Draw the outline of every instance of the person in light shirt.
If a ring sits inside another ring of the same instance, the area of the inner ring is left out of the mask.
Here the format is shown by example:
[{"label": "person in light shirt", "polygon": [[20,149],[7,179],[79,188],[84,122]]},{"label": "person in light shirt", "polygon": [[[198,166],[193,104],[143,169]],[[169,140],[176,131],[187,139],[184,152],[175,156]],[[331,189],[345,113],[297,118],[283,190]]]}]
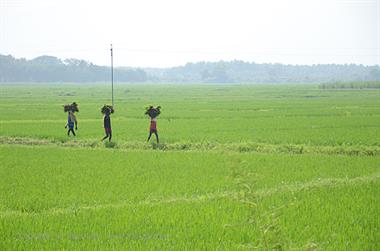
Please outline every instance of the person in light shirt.
[{"label": "person in light shirt", "polygon": [[68,130],[67,134],[69,137],[71,131],[73,135],[76,136],[75,132],[74,131],[74,124],[75,126],[76,131],[78,129],[77,126],[77,120],[75,114],[74,116],[74,112],[70,111],[68,113],[68,121],[65,127],[66,129],[68,126]]},{"label": "person in light shirt", "polygon": [[79,112],[78,105],[74,102],[70,105],[64,105],[64,111],[67,112],[68,112],[68,116],[67,123],[64,128],[68,128],[67,134],[69,137],[70,133],[71,132],[75,137],[76,135],[74,131],[74,124],[75,126],[75,130],[79,129],[78,128],[77,126],[78,124],[77,119],[74,113],[77,112]]}]

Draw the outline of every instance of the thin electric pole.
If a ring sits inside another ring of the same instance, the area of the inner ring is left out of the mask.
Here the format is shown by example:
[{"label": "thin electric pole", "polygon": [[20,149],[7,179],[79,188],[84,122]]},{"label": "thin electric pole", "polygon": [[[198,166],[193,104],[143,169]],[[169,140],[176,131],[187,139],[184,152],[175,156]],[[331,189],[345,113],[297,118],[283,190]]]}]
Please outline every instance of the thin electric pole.
[{"label": "thin electric pole", "polygon": [[111,78],[112,94],[112,105],[114,108],[114,96],[113,81],[113,48],[111,43],[111,50],[110,48],[111,54]]}]

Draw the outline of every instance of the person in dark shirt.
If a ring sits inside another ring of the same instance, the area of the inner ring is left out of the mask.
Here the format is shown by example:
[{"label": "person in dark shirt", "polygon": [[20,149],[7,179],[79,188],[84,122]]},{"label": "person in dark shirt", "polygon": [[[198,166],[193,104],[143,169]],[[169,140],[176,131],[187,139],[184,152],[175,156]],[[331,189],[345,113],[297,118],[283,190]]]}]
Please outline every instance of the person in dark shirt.
[{"label": "person in dark shirt", "polygon": [[106,135],[106,136],[102,138],[102,142],[103,141],[108,138],[110,142],[112,138],[112,134],[111,125],[110,117],[109,113],[106,113],[104,117],[104,127]]},{"label": "person in dark shirt", "polygon": [[111,125],[110,114],[113,113],[113,108],[109,106],[104,106],[102,109],[102,113],[104,113],[104,127],[106,135],[102,138],[102,142],[103,141],[108,138],[110,142],[112,138],[112,132]]}]

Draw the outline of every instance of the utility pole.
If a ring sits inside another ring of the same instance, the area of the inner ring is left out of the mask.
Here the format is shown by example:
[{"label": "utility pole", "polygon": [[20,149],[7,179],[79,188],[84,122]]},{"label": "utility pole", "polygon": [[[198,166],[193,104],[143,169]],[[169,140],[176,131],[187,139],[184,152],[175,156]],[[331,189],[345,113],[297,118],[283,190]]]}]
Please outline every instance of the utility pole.
[{"label": "utility pole", "polygon": [[110,48],[111,54],[111,78],[112,94],[112,107],[114,107],[114,96],[113,81],[113,48],[111,43],[111,50]]}]

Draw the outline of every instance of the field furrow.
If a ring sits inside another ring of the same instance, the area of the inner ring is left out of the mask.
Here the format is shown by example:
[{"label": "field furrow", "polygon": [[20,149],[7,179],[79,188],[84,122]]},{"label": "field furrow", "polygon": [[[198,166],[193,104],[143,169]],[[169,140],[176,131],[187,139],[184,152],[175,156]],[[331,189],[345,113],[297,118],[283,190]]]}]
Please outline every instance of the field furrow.
[{"label": "field furrow", "polygon": [[170,151],[206,151],[229,152],[245,152],[268,153],[291,154],[323,154],[330,155],[375,156],[380,155],[380,146],[356,145],[318,145],[288,144],[271,144],[251,142],[233,143],[191,142],[183,142],[154,144],[148,144],[144,142],[140,142],[136,141],[132,142],[126,142],[120,141],[114,144],[104,144],[98,140],[74,140],[40,139],[36,138],[0,136],[0,144],[9,145],[41,146],[48,145],[58,147],[95,148],[112,148],[122,150],[147,150]]}]

